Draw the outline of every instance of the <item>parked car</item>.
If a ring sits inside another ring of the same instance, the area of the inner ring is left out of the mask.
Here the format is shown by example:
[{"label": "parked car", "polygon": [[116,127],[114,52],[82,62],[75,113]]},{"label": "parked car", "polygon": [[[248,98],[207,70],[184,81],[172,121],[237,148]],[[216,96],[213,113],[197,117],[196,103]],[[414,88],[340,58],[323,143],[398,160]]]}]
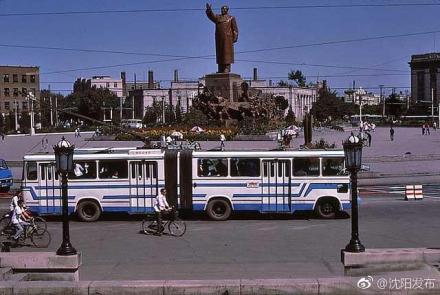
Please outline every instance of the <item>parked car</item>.
[{"label": "parked car", "polygon": [[5,160],[1,159],[0,160],[0,192],[8,192],[11,187],[12,187],[13,183],[12,172],[8,167]]}]

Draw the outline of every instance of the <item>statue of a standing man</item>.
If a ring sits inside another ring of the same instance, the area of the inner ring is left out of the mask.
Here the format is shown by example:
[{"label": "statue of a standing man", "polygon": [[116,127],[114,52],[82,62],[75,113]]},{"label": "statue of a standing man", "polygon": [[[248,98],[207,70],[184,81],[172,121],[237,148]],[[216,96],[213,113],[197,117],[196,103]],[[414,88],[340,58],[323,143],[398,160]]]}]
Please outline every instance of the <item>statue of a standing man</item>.
[{"label": "statue of a standing man", "polygon": [[236,22],[235,17],[228,15],[229,6],[222,6],[221,11],[221,15],[214,14],[212,10],[211,5],[207,3],[206,6],[206,13],[209,19],[216,24],[215,38],[216,42],[216,61],[218,65],[218,73],[229,73],[231,69],[231,64],[234,63],[234,54],[233,43],[237,42],[238,38],[238,28]]}]

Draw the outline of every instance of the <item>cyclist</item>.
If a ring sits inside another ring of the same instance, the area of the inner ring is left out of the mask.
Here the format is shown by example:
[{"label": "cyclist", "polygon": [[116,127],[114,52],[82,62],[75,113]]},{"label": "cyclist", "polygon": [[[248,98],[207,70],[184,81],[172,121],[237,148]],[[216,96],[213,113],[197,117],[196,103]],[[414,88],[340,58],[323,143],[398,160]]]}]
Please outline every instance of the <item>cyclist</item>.
[{"label": "cyclist", "polygon": [[20,199],[17,201],[17,205],[14,209],[12,217],[12,222],[13,224],[16,228],[16,233],[13,238],[17,242],[19,238],[24,230],[24,227],[30,225],[27,221],[27,220],[31,218],[25,211],[23,207],[23,200]]},{"label": "cyclist", "polygon": [[168,204],[166,198],[166,189],[162,188],[159,193],[154,200],[153,207],[155,211],[157,223],[157,228],[156,235],[160,236],[163,230],[162,221],[162,213],[166,213],[170,211],[172,209],[171,208]]}]

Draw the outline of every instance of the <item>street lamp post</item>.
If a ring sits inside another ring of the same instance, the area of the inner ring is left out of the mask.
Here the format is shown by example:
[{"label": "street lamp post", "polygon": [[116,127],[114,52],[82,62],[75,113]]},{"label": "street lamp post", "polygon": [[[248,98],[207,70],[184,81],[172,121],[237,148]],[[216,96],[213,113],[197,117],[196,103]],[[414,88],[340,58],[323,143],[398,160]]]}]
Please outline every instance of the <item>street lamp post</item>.
[{"label": "street lamp post", "polygon": [[345,159],[345,165],[346,169],[350,172],[351,192],[352,208],[351,225],[352,223],[351,239],[349,243],[345,248],[345,251],[349,252],[353,252],[357,253],[365,251],[365,247],[361,244],[359,237],[358,220],[358,207],[357,180],[357,172],[361,169],[362,157],[362,143],[358,138],[352,134],[343,144]]},{"label": "street lamp post", "polygon": [[75,147],[63,137],[54,147],[54,150],[56,162],[56,172],[61,174],[62,205],[63,239],[62,243],[60,247],[57,251],[57,255],[73,255],[77,254],[76,249],[71,245],[70,240],[69,224],[68,205],[68,187],[67,176],[68,172],[73,171],[73,155]]}]

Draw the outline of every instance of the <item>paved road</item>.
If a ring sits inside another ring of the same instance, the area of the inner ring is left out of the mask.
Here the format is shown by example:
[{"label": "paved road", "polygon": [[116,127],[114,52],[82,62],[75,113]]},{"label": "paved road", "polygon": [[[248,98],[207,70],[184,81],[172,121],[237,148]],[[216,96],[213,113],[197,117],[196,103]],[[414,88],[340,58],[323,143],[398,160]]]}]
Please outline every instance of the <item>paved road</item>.
[{"label": "paved road", "polygon": [[[71,222],[71,239],[74,246],[83,253],[83,265],[80,272],[81,280],[139,279],[208,279],[249,278],[331,277],[343,274],[339,255],[341,249],[348,243],[350,236],[350,219],[321,220],[302,215],[293,218],[287,215],[270,216],[266,215],[240,215],[233,220],[222,222],[213,222],[197,216],[187,220],[188,231],[183,238],[147,236],[139,233],[141,219],[121,216],[105,219],[95,223]],[[440,197],[428,198],[421,201],[403,201],[402,196],[394,194],[384,194],[376,197],[371,196],[363,198],[360,210],[360,236],[363,243],[367,248],[440,247],[439,224]],[[48,227],[53,237],[49,250],[56,250],[61,243],[61,222],[51,221]],[[38,249],[22,248],[12,251],[39,251]],[[2,200],[4,206],[7,200]]]}]

